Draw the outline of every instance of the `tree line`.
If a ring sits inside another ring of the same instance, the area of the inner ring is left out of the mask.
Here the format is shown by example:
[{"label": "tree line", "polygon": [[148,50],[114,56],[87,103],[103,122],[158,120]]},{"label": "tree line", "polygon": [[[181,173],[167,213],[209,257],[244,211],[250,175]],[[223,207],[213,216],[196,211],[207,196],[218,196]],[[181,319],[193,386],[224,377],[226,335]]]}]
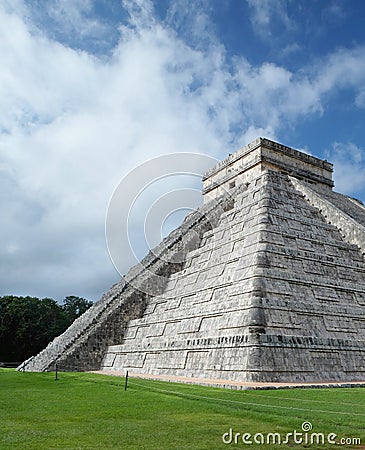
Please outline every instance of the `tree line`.
[{"label": "tree line", "polygon": [[21,362],[38,353],[52,340],[67,329],[73,321],[88,309],[93,303],[81,297],[71,296],[67,296],[63,301],[63,305],[51,298],[45,298],[13,296],[6,296],[0,297],[0,362]]}]

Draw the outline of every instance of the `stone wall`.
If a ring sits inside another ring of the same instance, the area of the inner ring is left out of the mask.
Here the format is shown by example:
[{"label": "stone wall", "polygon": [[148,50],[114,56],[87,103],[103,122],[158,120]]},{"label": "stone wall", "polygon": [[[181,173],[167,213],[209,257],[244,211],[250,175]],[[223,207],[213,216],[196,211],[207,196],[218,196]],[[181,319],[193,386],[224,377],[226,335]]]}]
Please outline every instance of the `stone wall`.
[{"label": "stone wall", "polygon": [[230,195],[226,195],[190,214],[179,228],[174,231],[146,256],[140,263],[135,266],[95,304],[81,316],[62,334],[54,339],[42,352],[26,361],[17,370],[36,371],[52,370],[57,362],[59,370],[90,370],[99,369],[105,352],[108,346],[121,342],[126,328],[130,320],[142,317],[151,298],[157,295],[162,294],[171,275],[181,270],[187,252],[197,247],[204,232],[214,226],[222,212],[231,207],[232,201]]},{"label": "stone wall", "polygon": [[[364,379],[365,373],[364,360],[365,328],[364,311],[365,263],[358,246],[346,241],[334,224],[327,223],[318,208],[306,201],[297,189],[296,181],[281,173],[268,170],[249,183],[246,189],[236,194],[233,208],[221,215],[217,226],[205,232],[199,246],[188,254],[184,270],[171,276],[163,294],[152,298],[143,316],[130,322],[122,343],[109,347],[102,364],[105,370],[118,370],[161,375],[165,374],[246,381],[319,381]],[[360,207],[353,205],[359,216],[363,213]]]},{"label": "stone wall", "polygon": [[[86,370],[99,369],[136,372],[148,374],[165,374],[246,381],[342,381],[363,380],[365,375],[365,207],[355,200],[332,191],[332,164],[261,138],[207,172],[207,177],[214,177],[214,193],[225,192],[187,217],[182,225],[156,247],[98,302],[39,354],[21,366],[26,370],[40,371],[53,369],[56,362],[61,370]],[[240,156],[248,156],[252,152],[248,167],[240,166]],[[243,174],[228,171],[230,164],[236,164]],[[270,153],[261,152],[259,147],[264,144]],[[285,154],[285,160],[280,168],[280,153]],[[231,177],[238,183],[230,185]]]},{"label": "stone wall", "polygon": [[248,182],[257,177],[263,171],[269,169],[282,172],[311,181],[329,189],[335,186],[332,179],[333,165],[328,162],[283,145],[264,138],[258,138],[253,142],[234,153],[224,160],[220,162],[206,172],[203,176],[203,187],[204,203],[230,189],[232,185],[236,185]]},{"label": "stone wall", "polygon": [[[360,248],[363,254],[365,254],[365,208],[359,203],[356,205],[354,201],[343,195],[335,193],[331,191],[324,191],[315,187],[311,188],[306,182],[291,177],[291,180],[297,190],[301,192],[311,205],[317,208],[321,213],[327,222],[336,226],[336,227],[347,241],[356,245]],[[354,217],[350,216],[352,211]]]}]

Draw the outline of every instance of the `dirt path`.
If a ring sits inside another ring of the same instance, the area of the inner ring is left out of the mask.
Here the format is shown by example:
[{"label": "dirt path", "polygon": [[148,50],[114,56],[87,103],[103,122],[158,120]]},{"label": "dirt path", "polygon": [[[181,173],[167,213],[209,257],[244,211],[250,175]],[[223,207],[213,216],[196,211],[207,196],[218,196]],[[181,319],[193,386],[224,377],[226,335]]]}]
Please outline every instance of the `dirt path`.
[{"label": "dirt path", "polygon": [[[261,382],[246,382],[218,379],[212,379],[189,377],[166,375],[142,374],[141,373],[129,372],[128,375],[131,378],[139,378],[172,382],[176,382],[188,384],[195,384],[216,387],[221,387],[233,389],[272,389],[295,388],[317,388],[340,387],[365,387],[365,381],[352,381],[344,382],[336,381],[330,382],[326,381],[322,382],[301,382],[297,383],[279,382],[269,382],[265,383]],[[96,373],[115,376],[125,377],[127,373],[123,372],[102,370],[100,371],[92,371],[92,373]]]}]

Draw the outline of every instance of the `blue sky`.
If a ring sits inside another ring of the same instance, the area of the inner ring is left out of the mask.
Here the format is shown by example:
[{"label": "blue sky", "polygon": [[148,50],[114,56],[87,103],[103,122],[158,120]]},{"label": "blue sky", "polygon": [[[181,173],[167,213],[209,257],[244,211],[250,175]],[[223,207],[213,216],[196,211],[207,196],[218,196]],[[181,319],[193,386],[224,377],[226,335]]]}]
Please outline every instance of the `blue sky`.
[{"label": "blue sky", "polygon": [[[2,0],[0,7],[0,151],[1,246],[0,294],[50,296],[59,300],[70,293],[95,300],[119,278],[109,257],[105,242],[104,223],[109,200],[118,182],[135,167],[151,158],[174,152],[197,152],[221,159],[259,136],[267,137],[334,162],[336,189],[365,201],[365,144],[363,136],[365,112],[365,2],[357,0],[151,0]],[[131,263],[126,257],[125,271]]]}]

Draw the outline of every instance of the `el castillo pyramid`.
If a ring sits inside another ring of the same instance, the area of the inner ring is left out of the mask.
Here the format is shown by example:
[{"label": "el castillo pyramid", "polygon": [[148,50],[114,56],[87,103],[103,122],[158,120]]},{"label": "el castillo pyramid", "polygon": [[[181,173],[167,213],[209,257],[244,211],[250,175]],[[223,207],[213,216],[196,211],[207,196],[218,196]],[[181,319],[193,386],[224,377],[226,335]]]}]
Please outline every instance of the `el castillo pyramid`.
[{"label": "el castillo pyramid", "polygon": [[210,169],[203,177],[204,205],[188,216],[182,224],[135,266],[93,306],[39,354],[22,364],[22,368],[28,371],[51,371],[57,364],[60,370],[105,370],[159,375],[170,374],[181,376],[246,381],[348,381],[365,380],[365,207],[361,202],[333,191],[332,164],[267,139],[259,138]]}]

